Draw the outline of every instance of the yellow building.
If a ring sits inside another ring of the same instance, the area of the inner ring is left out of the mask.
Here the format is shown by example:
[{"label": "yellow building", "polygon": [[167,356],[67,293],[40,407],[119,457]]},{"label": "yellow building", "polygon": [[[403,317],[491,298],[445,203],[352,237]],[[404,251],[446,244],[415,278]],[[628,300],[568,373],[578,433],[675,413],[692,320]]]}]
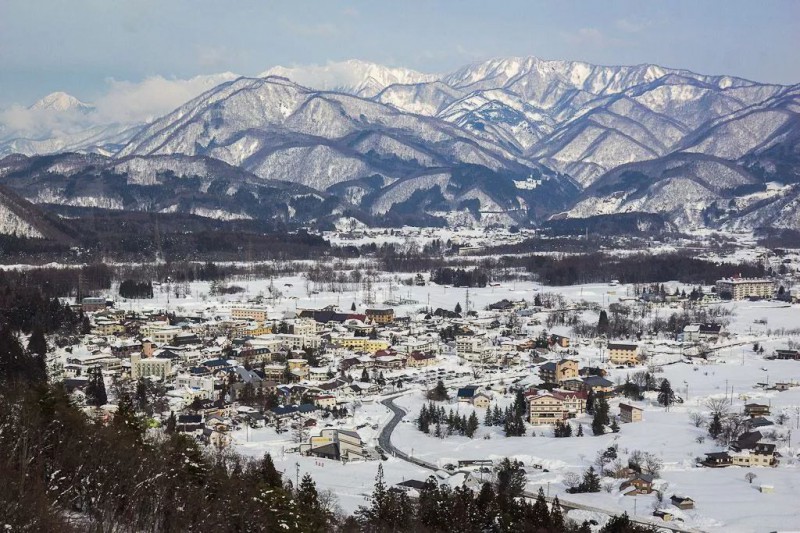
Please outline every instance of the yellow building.
[{"label": "yellow building", "polygon": [[266,321],[268,317],[266,309],[252,308],[231,308],[231,317],[234,319],[247,319],[262,322]]},{"label": "yellow building", "polygon": [[436,364],[436,357],[431,354],[426,354],[419,352],[413,352],[408,355],[407,360],[407,366],[412,367],[423,367],[430,366]]},{"label": "yellow building", "polygon": [[304,380],[309,378],[310,368],[306,359],[300,359],[293,358],[287,360],[287,363],[289,372],[296,376],[300,379]]},{"label": "yellow building", "polygon": [[471,404],[477,408],[485,409],[489,407],[491,400],[487,394],[483,393],[478,393],[473,396]]},{"label": "yellow building", "polygon": [[529,420],[532,425],[554,425],[565,420],[563,401],[548,393],[543,393],[529,398]]},{"label": "yellow building", "polygon": [[617,365],[634,365],[638,363],[639,359],[639,347],[637,344],[627,343],[609,343],[607,347],[610,363]]},{"label": "yellow building", "polygon": [[577,378],[579,374],[578,361],[570,359],[565,359],[560,361],[546,363],[540,366],[540,378],[546,383],[561,383],[569,379]]},{"label": "yellow building", "polygon": [[272,334],[272,328],[270,324],[266,323],[257,323],[252,325],[248,326],[244,329],[245,335],[253,337],[261,335]]},{"label": "yellow building", "polygon": [[107,320],[97,320],[93,329],[92,328],[92,333],[96,335],[115,335],[125,333],[125,327],[117,321]]},{"label": "yellow building", "polygon": [[369,353],[373,353],[379,350],[384,350],[389,348],[389,344],[387,341],[375,339],[371,339],[368,337],[339,337],[341,338],[334,339],[333,342],[345,348],[355,351],[363,351]]},{"label": "yellow building", "polygon": [[391,308],[387,308],[383,309],[366,309],[365,314],[366,318],[378,324],[386,324],[390,323],[394,321],[394,310]]}]

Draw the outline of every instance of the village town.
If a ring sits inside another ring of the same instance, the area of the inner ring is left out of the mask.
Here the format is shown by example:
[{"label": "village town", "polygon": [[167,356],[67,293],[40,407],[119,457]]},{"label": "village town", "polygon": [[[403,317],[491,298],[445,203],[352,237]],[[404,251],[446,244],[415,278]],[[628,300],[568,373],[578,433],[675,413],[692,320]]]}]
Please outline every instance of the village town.
[{"label": "village town", "polygon": [[101,420],[113,419],[120,390],[133,393],[152,430],[189,434],[214,454],[232,450],[255,458],[269,452],[286,478],[295,482],[307,471],[350,512],[362,502],[379,463],[394,486],[414,498],[430,475],[442,484],[479,488],[496,462],[508,456],[523,462],[530,494],[543,487],[549,499],[557,495],[573,519],[601,522],[610,514],[625,511],[634,519],[676,530],[746,530],[763,517],[737,514],[735,502],[744,498],[771,503],[771,519],[800,520],[794,505],[787,503],[784,514],[776,513],[776,501],[791,502],[799,457],[790,432],[800,424],[800,306],[792,288],[795,272],[759,279],[731,277],[705,287],[680,284],[628,285],[617,282],[551,288],[532,281],[492,282],[475,288],[438,285],[424,272],[402,279],[387,273],[344,291],[328,291],[299,276],[193,283],[180,289],[155,282],[152,299],[123,298],[113,291],[68,302],[88,319],[87,330],[75,343],[58,348],[47,361],[50,379],[60,381],[89,416]]}]

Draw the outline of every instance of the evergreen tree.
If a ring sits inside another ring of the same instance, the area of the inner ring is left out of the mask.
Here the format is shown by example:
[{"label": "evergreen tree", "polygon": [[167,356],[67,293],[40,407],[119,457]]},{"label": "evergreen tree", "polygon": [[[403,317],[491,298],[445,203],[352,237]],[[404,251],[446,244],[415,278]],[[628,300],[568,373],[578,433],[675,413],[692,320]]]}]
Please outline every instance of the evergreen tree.
[{"label": "evergreen tree", "polygon": [[572,437],[572,428],[570,424],[565,422],[557,421],[554,430],[554,436],[559,438],[568,437]]},{"label": "evergreen tree", "polygon": [[28,361],[17,337],[8,326],[4,327],[0,327],[0,381],[7,380],[11,380],[28,377],[29,368]]},{"label": "evergreen tree", "polygon": [[114,426],[119,429],[125,434],[127,438],[134,442],[141,443],[145,427],[143,422],[137,415],[133,400],[129,394],[122,394],[119,398],[117,404],[117,409],[114,415],[113,422]]},{"label": "evergreen tree", "polygon": [[88,382],[85,391],[86,403],[91,406],[98,407],[107,404],[107,395],[104,381],[101,369],[96,367],[91,370]]},{"label": "evergreen tree", "polygon": [[478,526],[475,531],[491,531],[495,529],[494,518],[497,512],[497,499],[494,487],[487,482],[482,485],[479,493],[476,499],[477,515],[474,521]]},{"label": "evergreen tree", "polygon": [[354,301],[351,305],[351,312],[355,312],[356,310],[356,305]]},{"label": "evergreen tree", "polygon": [[91,324],[88,316],[81,311],[80,314],[80,333],[85,336],[91,332]]},{"label": "evergreen tree", "polygon": [[596,396],[593,390],[589,390],[588,394],[587,392],[586,409],[587,413],[592,414],[594,413],[594,409],[595,401]]},{"label": "evergreen tree", "polygon": [[598,324],[597,328],[599,333],[603,334],[608,332],[609,328],[609,321],[608,316],[606,310],[601,310],[599,316]]},{"label": "evergreen tree", "polygon": [[171,411],[165,425],[165,432],[168,434],[173,434],[175,431],[177,422],[176,418],[175,413]]},{"label": "evergreen tree", "polygon": [[617,422],[616,417],[613,417],[611,421],[610,428],[613,433],[617,433],[621,430]]},{"label": "evergreen tree", "polygon": [[362,371],[361,377],[361,381],[366,383],[370,381],[368,373],[366,368],[365,367]]},{"label": "evergreen tree", "polygon": [[304,530],[315,532],[325,532],[328,519],[320,504],[318,492],[315,483],[311,477],[307,472],[301,480],[297,493],[297,502],[298,506],[302,511],[301,515],[302,519],[305,524]]},{"label": "evergreen tree", "polygon": [[716,412],[713,416],[712,420],[709,424],[708,430],[710,435],[715,439],[722,433],[723,429],[721,421],[720,414]]},{"label": "evergreen tree", "polygon": [[526,409],[526,403],[523,392],[521,390],[517,390],[513,407],[515,415],[524,416]]},{"label": "evergreen tree", "polygon": [[545,531],[558,531],[552,527],[550,512],[547,505],[543,489],[540,487],[529,519],[532,524]]},{"label": "evergreen tree", "polygon": [[364,529],[368,531],[407,531],[413,517],[413,508],[406,493],[401,491],[388,490],[385,484],[382,465],[379,465],[374,488],[370,500],[370,507],[360,507],[356,512],[356,516]]},{"label": "evergreen tree", "polygon": [[143,378],[140,378],[136,384],[136,390],[135,395],[137,407],[139,410],[144,411],[146,407],[148,402],[147,393],[147,387],[145,382]]},{"label": "evergreen tree", "polygon": [[470,416],[466,423],[465,435],[470,438],[473,438],[475,434],[479,427],[479,422],[476,413],[473,411]]},{"label": "evergreen tree", "polygon": [[438,531],[447,529],[448,521],[446,504],[447,504],[448,497],[439,486],[435,478],[432,476],[427,478],[419,492],[419,497],[417,509],[417,520],[432,531]]},{"label": "evergreen tree", "polygon": [[462,313],[462,308],[460,302],[457,302],[454,309],[454,312],[459,315]]},{"label": "evergreen tree", "polygon": [[442,380],[439,380],[435,388],[428,393],[428,399],[435,401],[445,401],[449,399],[449,394],[448,396],[447,390]]},{"label": "evergreen tree", "polygon": [[498,499],[508,502],[521,496],[526,483],[526,475],[523,469],[523,464],[519,461],[512,461],[506,457],[499,464],[496,468],[496,478],[495,487]]},{"label": "evergreen tree", "polygon": [[669,409],[670,405],[674,404],[675,399],[675,395],[670,383],[666,378],[662,380],[658,395],[658,402],[666,408]]},{"label": "evergreen tree", "polygon": [[509,408],[506,412],[504,424],[504,429],[506,437],[513,437],[524,436],[526,431],[522,414],[517,412],[514,408]]},{"label": "evergreen tree", "polygon": [[592,428],[594,436],[603,435],[605,432],[605,426],[609,424],[609,406],[605,399],[600,398],[595,401],[594,417],[592,423]]},{"label": "evergreen tree", "polygon": [[553,500],[550,512],[550,523],[552,530],[558,532],[565,531],[565,523],[564,518],[558,496],[555,496]]},{"label": "evergreen tree", "polygon": [[37,324],[33,329],[27,345],[28,352],[33,355],[36,355],[42,358],[45,358],[47,353],[47,343],[44,334],[43,328]]},{"label": "evergreen tree", "polygon": [[429,433],[429,426],[430,422],[428,409],[426,405],[423,404],[418,417],[417,422],[419,430],[425,433]]},{"label": "evergreen tree", "polygon": [[578,437],[584,437],[583,426],[582,424],[578,424],[578,429],[576,435]]},{"label": "evergreen tree", "polygon": [[583,480],[581,484],[582,488],[582,492],[600,492],[600,478],[595,472],[594,468],[591,465],[585,473]]},{"label": "evergreen tree", "polygon": [[259,463],[255,472],[259,481],[263,483],[268,487],[275,489],[282,487],[283,485],[281,474],[275,468],[274,463],[269,453],[266,453]]},{"label": "evergreen tree", "polygon": [[493,423],[492,425],[501,425],[504,423],[504,419],[499,407],[497,404],[495,404],[492,415]]},{"label": "evergreen tree", "polygon": [[492,408],[490,404],[489,406],[487,406],[484,418],[484,425],[487,427],[493,426]]},{"label": "evergreen tree", "polygon": [[631,521],[626,511],[624,514],[612,516],[599,532],[602,533],[651,533],[654,529],[654,528],[637,524]]}]

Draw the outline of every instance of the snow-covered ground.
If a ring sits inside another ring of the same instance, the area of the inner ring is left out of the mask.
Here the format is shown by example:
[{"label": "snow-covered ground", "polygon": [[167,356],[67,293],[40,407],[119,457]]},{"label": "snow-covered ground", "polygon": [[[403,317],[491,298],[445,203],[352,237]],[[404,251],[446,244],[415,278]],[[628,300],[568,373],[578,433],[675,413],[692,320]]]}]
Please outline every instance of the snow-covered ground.
[{"label": "snow-covered ground", "polygon": [[[778,468],[742,468],[712,469],[695,467],[695,458],[719,449],[708,436],[706,429],[694,427],[688,413],[708,411],[704,403],[708,397],[725,397],[726,383],[732,400],[732,410],[740,410],[745,402],[766,403],[772,405],[773,415],[784,410],[791,418],[780,431],[784,433],[798,424],[796,407],[800,407],[800,388],[779,392],[754,389],[756,382],[800,380],[800,363],[792,361],[765,361],[748,347],[741,365],[741,348],[725,349],[716,363],[697,365],[681,363],[664,366],[664,373],[657,376],[669,379],[678,394],[689,400],[666,411],[657,403],[653,392],[640,404],[645,410],[643,423],[622,424],[620,433],[591,437],[591,418],[588,414],[577,419],[584,427],[585,437],[553,439],[551,428],[534,427],[535,436],[504,438],[502,428],[481,426],[475,439],[453,436],[444,440],[422,434],[411,424],[399,424],[391,440],[400,449],[442,466],[464,459],[500,459],[507,456],[519,459],[529,468],[529,490],[537,491],[540,486],[564,500],[646,517],[652,513],[655,495],[631,497],[618,493],[619,479],[612,491],[593,494],[567,494],[563,483],[565,474],[572,471],[580,474],[595,462],[597,452],[615,444],[623,457],[635,449],[654,453],[664,461],[663,481],[667,484],[664,491],[667,498],[673,494],[688,495],[696,501],[696,509],[682,512],[686,525],[704,530],[727,531],[769,531],[800,524],[800,509],[796,504],[796,492],[800,487],[800,462],[795,459],[800,449],[797,444],[777,446],[783,457]],[[396,403],[409,410],[411,418],[426,400],[419,394],[402,397]],[[636,370],[612,370],[609,379],[614,380]],[[468,416],[472,406],[454,403],[451,407]],[[758,491],[759,484],[774,485],[774,493],[764,495]],[[619,399],[610,401],[612,414],[618,414]],[[750,471],[758,476],[752,485],[744,477]],[[533,468],[534,464],[542,466],[548,473]],[[483,420],[483,410],[477,409],[479,420]],[[511,400],[501,400],[502,407]]]},{"label": "snow-covered ground", "polygon": [[[696,428],[688,419],[691,412],[708,412],[705,403],[708,397],[725,397],[727,390],[734,411],[750,400],[771,404],[774,414],[783,411],[791,418],[779,432],[800,427],[800,387],[782,393],[755,388],[756,383],[800,380],[800,361],[769,361],[752,351],[752,342],[761,342],[768,354],[791,340],[782,330],[800,328],[800,307],[767,302],[735,302],[721,304],[735,311],[728,329],[739,337],[718,350],[707,364],[678,362],[680,353],[675,343],[663,341],[655,362],[666,363],[657,378],[667,377],[685,402],[666,411],[651,396],[641,403],[645,410],[643,423],[622,425],[621,432],[598,437],[591,436],[589,415],[580,416],[586,436],[556,439],[548,428],[529,428],[527,437],[505,438],[500,428],[483,427],[483,411],[477,410],[481,426],[475,439],[453,436],[444,440],[419,433],[413,421],[424,400],[422,390],[412,390],[395,402],[409,411],[408,422],[398,424],[391,440],[399,449],[440,466],[461,459],[499,459],[507,456],[521,459],[529,469],[529,490],[540,487],[569,501],[650,518],[655,496],[625,497],[618,492],[619,480],[610,492],[574,495],[565,493],[564,476],[569,472],[582,473],[594,460],[598,451],[616,443],[623,457],[635,449],[654,453],[664,461],[663,480],[666,498],[675,492],[694,498],[697,509],[675,512],[685,520],[685,525],[701,530],[732,532],[785,530],[800,526],[800,506],[796,505],[800,481],[797,458],[800,430],[796,429],[792,444],[778,443],[782,457],[779,468],[697,468],[695,458],[719,449],[701,428]],[[301,275],[271,279],[241,279],[230,282],[246,289],[244,293],[221,297],[209,295],[209,283],[191,282],[187,296],[167,298],[165,285],[152,300],[131,301],[117,300],[117,306],[124,309],[168,309],[179,314],[203,313],[207,316],[224,316],[230,306],[267,294],[270,284],[282,293],[281,298],[267,301],[271,317],[291,316],[299,309],[337,305],[346,310],[355,302],[360,312],[367,307],[362,289],[330,293],[320,286],[316,295]],[[294,446],[291,432],[278,434],[271,428],[239,430],[234,435],[235,450],[254,458],[269,451],[290,480],[309,471],[320,488],[334,491],[344,511],[353,512],[371,491],[378,465],[377,461],[344,463],[305,457],[286,451]],[[585,301],[607,306],[633,295],[634,286],[595,284],[551,288],[532,282],[520,281],[469,289],[470,308],[478,311],[501,299],[532,301],[537,294],[558,293],[569,302]],[[383,274],[373,287],[375,304],[400,299],[404,302],[393,306],[398,316],[414,316],[421,307],[453,309],[457,303],[466,306],[467,289],[433,285],[407,286],[398,282],[411,276]],[[352,428],[368,424],[358,431],[369,446],[375,446],[378,430],[392,415],[379,401],[361,404],[355,415],[343,421],[341,427]],[[390,456],[383,464],[387,482],[394,483],[409,479],[425,479],[431,472]],[[598,350],[592,346],[578,348],[581,366],[598,363]],[[610,369],[609,380],[620,380],[639,369]],[[757,491],[760,484],[774,485],[774,492],[766,494]],[[459,367],[453,357],[441,365],[451,370]],[[453,408],[469,415],[470,406],[452,404]],[[752,485],[744,479],[748,471],[758,476]],[[469,382],[469,377],[449,383],[452,387]],[[531,374],[524,383],[537,384],[539,378]],[[612,414],[618,413],[619,400],[612,400]],[[504,406],[512,400],[509,396],[496,400]],[[504,386],[497,384],[492,389],[496,395]],[[552,329],[568,334],[568,327]],[[672,292],[678,283],[666,284]],[[549,473],[532,467],[539,464]]]}]

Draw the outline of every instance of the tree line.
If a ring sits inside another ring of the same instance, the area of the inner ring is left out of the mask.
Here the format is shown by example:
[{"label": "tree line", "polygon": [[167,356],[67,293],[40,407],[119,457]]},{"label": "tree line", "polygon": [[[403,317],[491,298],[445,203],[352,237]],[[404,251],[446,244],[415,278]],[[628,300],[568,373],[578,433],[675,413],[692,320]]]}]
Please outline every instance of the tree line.
[{"label": "tree line", "polygon": [[430,278],[431,282],[441,285],[452,285],[456,287],[485,287],[489,281],[489,276],[487,272],[480,268],[476,268],[468,270],[462,268],[440,267],[432,270],[430,274]]},{"label": "tree line", "polygon": [[761,277],[765,273],[763,265],[743,262],[737,263],[717,263],[699,259],[680,253],[653,255],[638,254],[624,257],[620,257],[599,253],[592,253],[583,255],[572,255],[559,258],[548,256],[529,256],[520,259],[526,269],[548,285],[570,285],[586,283],[608,282],[615,279],[623,283],[648,283],[678,280],[687,283],[712,283],[719,279],[740,274],[745,277]]},{"label": "tree line", "polygon": [[[526,479],[522,463],[505,458],[492,470],[476,492],[464,486],[452,488],[445,484],[440,485],[433,476],[428,478],[419,490],[419,497],[413,499],[404,491],[387,486],[380,466],[368,505],[363,506],[344,524],[345,530],[372,532],[473,532],[574,533],[589,533],[594,531],[588,521],[578,522],[567,519],[557,496],[549,505],[541,487],[532,502],[523,497]],[[654,532],[656,529],[632,523],[627,514],[613,517],[600,529],[599,533],[627,533]],[[595,474],[591,483],[599,492],[599,479]]]}]

